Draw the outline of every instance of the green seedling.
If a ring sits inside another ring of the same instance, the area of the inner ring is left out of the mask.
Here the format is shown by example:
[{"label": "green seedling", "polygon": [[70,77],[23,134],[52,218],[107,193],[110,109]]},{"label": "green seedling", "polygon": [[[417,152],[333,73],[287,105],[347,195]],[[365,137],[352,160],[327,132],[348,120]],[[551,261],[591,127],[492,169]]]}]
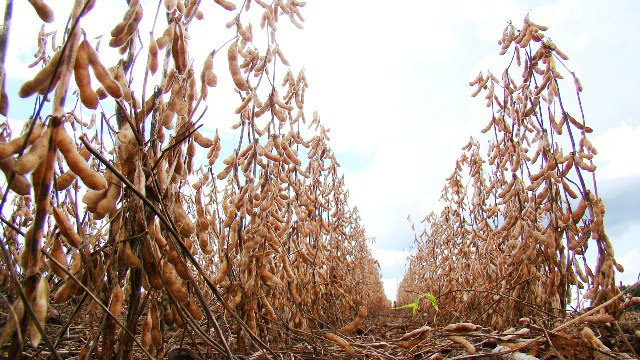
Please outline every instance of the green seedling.
[{"label": "green seedling", "polygon": [[406,308],[408,308],[412,309],[412,316],[415,316],[417,312],[419,305],[420,299],[425,298],[429,300],[436,311],[438,311],[438,307],[437,300],[433,295],[426,293],[424,294],[419,294],[413,302],[408,304],[397,307],[393,307],[392,310],[398,310]]}]

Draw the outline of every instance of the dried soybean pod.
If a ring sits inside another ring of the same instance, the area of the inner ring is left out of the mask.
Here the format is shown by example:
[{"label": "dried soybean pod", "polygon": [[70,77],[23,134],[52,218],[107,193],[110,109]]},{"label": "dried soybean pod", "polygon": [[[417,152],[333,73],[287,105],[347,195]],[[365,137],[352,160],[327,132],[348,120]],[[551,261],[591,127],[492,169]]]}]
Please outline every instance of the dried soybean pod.
[{"label": "dried soybean pod", "polygon": [[244,91],[249,91],[249,86],[243,77],[238,63],[238,42],[236,41],[229,46],[228,53],[228,59],[230,72],[232,76],[234,83],[239,90]]},{"label": "dried soybean pod", "polygon": [[150,310],[152,319],[151,336],[153,346],[157,349],[160,349],[162,345],[162,334],[160,330],[160,320],[157,302],[154,298],[151,304]]},{"label": "dried soybean pod", "polygon": [[162,309],[163,307],[163,319],[165,324],[169,326],[173,324],[174,320],[174,314],[172,308],[168,305],[170,304],[164,303]]},{"label": "dried soybean pod", "polygon": [[[121,184],[119,179],[112,175],[108,187],[104,198],[98,202],[96,209],[97,213],[103,216],[111,214],[116,208],[117,202],[120,196],[121,192]],[[111,175],[111,172],[106,173]]]},{"label": "dried soybean pod", "polygon": [[61,234],[67,239],[69,245],[75,248],[80,248],[82,241],[75,229],[67,217],[63,210],[58,209],[57,207],[53,207],[52,211],[56,223],[59,229]]},{"label": "dried soybean pod", "polygon": [[[67,261],[60,239],[56,236],[52,242],[52,246],[50,251],[52,256],[57,262],[61,264],[68,270],[68,266]],[[65,271],[59,266],[51,262],[50,266],[53,272],[61,279],[66,279],[67,275]]]},{"label": "dried soybean pod", "polygon": [[195,133],[194,131],[194,141],[200,146],[204,148],[209,148],[214,145],[214,141],[210,139],[203,136],[200,132],[196,131]]},{"label": "dried soybean pod", "polygon": [[193,297],[191,297],[188,302],[187,307],[188,310],[191,315],[194,319],[198,321],[202,320],[203,315],[201,310],[197,307],[194,301]]},{"label": "dried soybean pod", "polygon": [[187,162],[186,166],[188,175],[193,173],[193,160],[195,156],[195,152],[196,150],[195,145],[195,141],[191,141],[187,146]]},{"label": "dried soybean pod", "polygon": [[46,157],[49,147],[51,131],[48,129],[36,140],[28,151],[17,159],[14,170],[18,175],[23,175],[33,171]]},{"label": "dried soybean pod", "polygon": [[581,156],[576,156],[574,160],[575,164],[582,169],[589,172],[593,172],[596,170],[596,166],[592,164],[589,164],[584,161],[579,157]]},{"label": "dried soybean pod", "polygon": [[177,277],[176,273],[172,268],[172,267],[169,263],[165,262],[162,267],[162,277],[169,291],[178,301],[182,302],[186,302],[188,299],[188,294],[186,290],[182,287],[180,279]]},{"label": "dried soybean pod", "polygon": [[286,58],[285,59],[284,55],[278,45],[276,48],[276,52],[278,56],[282,62],[285,66],[290,66],[290,64]]},{"label": "dried soybean pod", "polygon": [[588,204],[585,198],[589,194],[585,194],[581,199],[578,205],[574,211],[572,212],[571,217],[573,221],[573,223],[577,224],[583,216],[587,210]]},{"label": "dried soybean pod", "polygon": [[159,226],[152,222],[147,225],[150,233],[150,238],[151,236],[158,247],[158,248],[163,249],[166,245],[166,240],[165,240],[160,232]]},{"label": "dried soybean pod", "polygon": [[214,0],[215,3],[221,6],[226,10],[228,11],[232,11],[236,9],[236,8],[235,4],[231,3],[230,1],[224,0]]},{"label": "dried soybean pod", "polygon": [[[165,48],[173,37],[175,29],[175,22],[171,22],[167,27],[164,32],[163,35],[156,40],[157,46],[159,50],[161,50]],[[172,78],[168,75],[168,79]]]},{"label": "dried soybean pod", "polygon": [[184,320],[182,319],[182,315],[180,314],[175,306],[172,306],[173,311],[173,317],[175,324],[178,328],[183,328],[184,326]]},{"label": "dried soybean pod", "polygon": [[99,99],[97,93],[91,88],[91,84],[89,72],[89,56],[87,47],[90,46],[86,39],[79,46],[77,52],[74,65],[74,77],[79,90],[80,98],[82,102],[87,108],[95,110],[98,106]]},{"label": "dried soybean pod", "polygon": [[195,228],[184,209],[179,203],[175,203],[174,208],[174,221],[175,219],[177,229],[181,236],[188,238],[195,233]]},{"label": "dried soybean pod", "polygon": [[569,60],[569,57],[563,52],[554,45],[556,44],[553,44],[553,51],[561,58],[566,61],[567,60]]},{"label": "dried soybean pod", "polygon": [[210,166],[214,164],[218,157],[221,149],[221,146],[219,138],[217,131],[214,137],[213,141],[214,143],[207,155],[208,159],[208,163]]},{"label": "dried soybean pod", "polygon": [[235,110],[236,115],[237,114],[240,114],[248,105],[253,99],[255,93],[251,92]]},{"label": "dried soybean pod", "polygon": [[[143,9],[141,4],[135,5],[133,14],[131,18],[127,23],[123,31],[117,36],[112,38],[109,42],[109,46],[115,48],[119,48],[123,47],[128,48],[128,43],[132,36],[135,32],[143,16]],[[133,0],[130,4],[130,8],[134,2]]]},{"label": "dried soybean pod", "polygon": [[599,315],[592,315],[583,317],[582,320],[593,324],[606,324],[614,321],[614,319],[611,315],[607,314],[603,314]]},{"label": "dried soybean pod", "polygon": [[265,269],[263,269],[259,271],[260,278],[261,277],[264,282],[271,286],[284,288],[284,283],[276,276]]},{"label": "dried soybean pod", "polygon": [[448,338],[452,341],[463,346],[469,354],[473,354],[472,355],[476,353],[476,350],[474,346],[468,341],[462,337],[460,336],[449,336]]},{"label": "dried soybean pod", "polygon": [[108,95],[103,87],[102,86],[96,89],[96,93],[99,99],[99,100],[103,100],[107,98]]},{"label": "dried soybean pod", "polygon": [[602,343],[599,339],[595,337],[595,335],[591,329],[585,326],[581,332],[581,333],[584,339],[588,341],[591,345],[600,350],[608,352],[610,351],[610,349]]},{"label": "dried soybean pod", "polygon": [[156,42],[155,39],[151,38],[150,40],[149,47],[149,63],[148,67],[152,74],[156,73],[158,69],[158,47]]},{"label": "dried soybean pod", "polygon": [[406,340],[414,337],[430,330],[431,330],[431,327],[425,325],[425,326],[419,328],[411,331],[410,332],[405,334],[398,339],[400,340]]},{"label": "dried soybean pod", "polygon": [[196,9],[196,5],[198,5],[197,1],[189,1],[188,5],[185,10],[184,14],[184,18],[189,19],[190,17],[194,15]]},{"label": "dried soybean pod", "polygon": [[574,78],[574,83],[576,88],[578,92],[582,92],[583,91],[583,87],[579,79],[575,74],[576,73],[572,73],[572,74]]},{"label": "dried soybean pod", "polygon": [[267,313],[268,318],[272,321],[277,321],[277,317],[273,308],[264,294],[260,296],[260,300],[263,306]]},{"label": "dried soybean pod", "polygon": [[226,258],[226,256],[222,256],[220,257],[222,261],[218,270],[218,272],[212,281],[213,285],[218,285],[223,282],[226,277],[227,270],[228,266],[228,262]]},{"label": "dried soybean pod", "polygon": [[301,161],[300,161],[292,150],[288,145],[288,142],[285,140],[281,142],[281,147],[284,152],[284,153],[289,160],[295,164],[299,166],[301,165]]},{"label": "dried soybean pod", "polygon": [[94,190],[101,190],[107,188],[107,183],[103,175],[93,170],[79,153],[73,141],[66,132],[63,126],[60,126],[55,133],[55,141],[60,151],[63,155],[69,167],[82,181],[85,185]]},{"label": "dried soybean pod", "polygon": [[117,99],[121,98],[123,95],[123,91],[118,83],[103,64],[101,62],[97,53],[93,47],[88,43],[86,43],[85,48],[86,52],[88,56],[89,64],[92,67],[94,74],[99,82],[101,83],[107,93],[114,98]]},{"label": "dried soybean pod", "polygon": [[163,288],[163,284],[162,279],[158,271],[158,266],[159,262],[157,257],[153,250],[152,245],[148,237],[144,237],[142,245],[142,262],[144,271],[147,276],[149,283],[153,289],[159,290]]},{"label": "dried soybean pod", "polygon": [[20,88],[18,94],[21,98],[26,98],[37,92],[41,94],[45,94],[49,82],[53,79],[51,86],[48,90],[50,91],[54,89],[60,78],[61,69],[54,73],[61,56],[62,50],[58,50],[52,57],[48,64],[44,67],[35,75],[33,79],[26,81]]},{"label": "dried soybean pod", "polygon": [[170,13],[171,11],[172,13],[174,9],[175,10],[177,4],[177,0],[164,0],[164,3],[166,11]]},{"label": "dried soybean pod", "polygon": [[152,315],[150,311],[149,311],[143,322],[141,329],[141,344],[143,348],[148,349],[151,344],[152,339],[151,337],[152,319]]},{"label": "dried soybean pod", "polygon": [[243,28],[239,20],[237,23],[236,29],[237,28],[239,34],[243,40],[243,41],[249,43],[253,41],[252,36],[251,25],[247,26],[247,29]]},{"label": "dried soybean pod", "polygon": [[[5,142],[0,142],[0,160],[8,157],[19,152],[23,145],[26,138],[26,134]],[[43,129],[43,124],[39,123],[35,125],[27,142],[27,145],[32,145],[35,141],[39,139]]]},{"label": "dried soybean pod", "polygon": [[184,1],[182,0],[177,0],[176,8],[179,13],[181,14],[185,14],[185,8]]},{"label": "dried soybean pod", "polygon": [[124,264],[128,267],[132,269],[140,269],[142,268],[142,264],[139,258],[133,252],[128,241],[125,241],[122,248],[123,252],[122,253],[122,257]]},{"label": "dried soybean pod", "polygon": [[65,281],[63,285],[57,290],[53,297],[53,301],[56,303],[63,303],[67,301],[72,297],[73,297],[77,286],[77,284],[75,281],[69,279],[69,280]]},{"label": "dried soybean pod", "polygon": [[335,334],[331,333],[324,333],[323,336],[327,339],[342,347],[347,354],[348,356],[353,357],[355,356],[355,352],[353,349],[346,341]]},{"label": "dried soybean pod", "polygon": [[570,185],[565,179],[566,178],[562,178],[561,181],[563,188],[566,192],[568,196],[574,199],[576,199],[578,198],[578,194],[574,192]]},{"label": "dried soybean pod", "polygon": [[10,305],[10,308],[8,312],[8,320],[6,324],[0,337],[0,343],[5,344],[10,342],[16,331],[17,327],[16,325],[19,323],[24,313],[24,304],[21,299],[17,299],[14,303]]},{"label": "dried soybean pod", "polygon": [[[427,337],[429,333],[428,331],[422,331],[421,333],[420,331],[418,336],[411,340],[405,341],[401,341],[396,343],[397,346],[404,349],[412,347],[418,344],[427,338]],[[404,338],[408,334],[405,334]]]},{"label": "dried soybean pod", "polygon": [[468,332],[477,330],[482,327],[471,323],[453,323],[455,324],[450,324],[445,327],[444,326],[444,330],[454,332]]},{"label": "dried soybean pod", "polygon": [[203,69],[201,75],[201,82],[205,83],[209,87],[215,87],[217,84],[217,78],[213,70],[213,57],[214,53],[212,51],[207,57],[203,65]]},{"label": "dried soybean pod", "polygon": [[173,37],[172,47],[171,49],[175,67],[176,71],[181,75],[185,74],[188,65],[186,44],[183,27],[179,23],[175,29],[175,33]]},{"label": "dried soybean pod", "polygon": [[57,177],[56,181],[55,186],[56,191],[60,191],[64,190],[69,187],[76,178],[76,176],[72,171],[68,170],[63,174],[58,177]]},{"label": "dried soybean pod", "polygon": [[360,306],[356,317],[351,323],[338,330],[338,332],[342,334],[346,334],[355,331],[360,325],[364,319],[367,315],[367,308],[364,306]]},{"label": "dried soybean pod", "polygon": [[[34,302],[32,306],[35,316],[35,320],[40,324],[41,328],[45,329],[45,322],[48,311],[49,299],[49,285],[45,276],[41,276],[36,289]],[[41,340],[41,335],[36,326],[33,318],[30,318],[27,333],[28,337],[31,341],[31,343],[34,347],[38,346]]]},{"label": "dried soybean pod", "polygon": [[112,38],[116,38],[121,35],[122,35],[126,28],[129,23],[133,18],[138,5],[139,1],[135,0],[129,2],[129,6],[123,17],[122,21],[120,22],[112,29],[110,34]]},{"label": "dried soybean pod", "polygon": [[29,2],[33,7],[40,18],[46,23],[52,23],[54,20],[54,14],[52,9],[42,0],[29,0]]},{"label": "dried soybean pod", "polygon": [[[234,165],[228,165],[223,171],[219,173],[217,177],[219,180],[223,180],[224,179],[230,174],[232,169],[233,169]],[[209,163],[212,164],[211,159],[210,159]]]},{"label": "dried soybean pod", "polygon": [[[176,272],[180,278],[181,278],[186,281],[189,280],[189,270],[186,266],[184,262],[180,260],[179,256],[174,252],[175,256],[173,259],[173,264]],[[187,248],[191,249],[193,247],[193,243],[187,238],[185,238],[185,243]],[[195,252],[190,250],[192,254]]]},{"label": "dried soybean pod", "polygon": [[15,157],[8,157],[0,160],[0,169],[4,172],[7,182],[13,172],[13,180],[11,183],[9,188],[17,194],[23,196],[29,195],[31,191],[31,184],[26,177],[17,174],[13,171],[16,161]]},{"label": "dried soybean pod", "polygon": [[123,292],[120,286],[116,283],[113,288],[109,307],[109,311],[116,317],[120,315],[123,309]]},{"label": "dried soybean pod", "polygon": [[[105,189],[101,190],[95,190],[87,191],[83,197],[82,200],[83,204],[84,203],[89,207],[93,207],[95,208],[100,201],[105,197],[107,190],[108,189]],[[95,209],[94,211],[91,212],[95,212]]]}]

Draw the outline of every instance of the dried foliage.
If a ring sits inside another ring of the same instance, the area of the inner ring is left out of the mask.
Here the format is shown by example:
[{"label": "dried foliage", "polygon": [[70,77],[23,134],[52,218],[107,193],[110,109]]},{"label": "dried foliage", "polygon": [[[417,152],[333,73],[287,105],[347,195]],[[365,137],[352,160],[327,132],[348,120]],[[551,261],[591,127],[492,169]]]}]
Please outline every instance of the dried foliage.
[{"label": "dried foliage", "polygon": [[[455,170],[447,180],[441,196],[444,208],[439,214],[432,213],[423,218],[424,230],[416,235],[417,251],[399,288],[398,303],[408,303],[419,293],[431,293],[437,297],[440,310],[438,320],[445,324],[452,321],[468,321],[498,328],[506,328],[525,315],[551,319],[562,316],[574,299],[579,306],[586,300],[593,306],[601,305],[621,292],[615,285],[615,271],[624,271],[614,258],[614,250],[605,231],[605,206],[596,189],[594,157],[598,153],[587,136],[593,131],[586,123],[580,100],[582,84],[563,62],[569,59],[544,33],[548,28],[531,22],[527,16],[521,29],[516,29],[510,22],[500,39],[501,55],[510,54],[511,60],[499,79],[491,73],[480,74],[469,84],[475,88],[472,97],[483,93],[492,116],[482,132],[489,134],[488,147],[482,147],[478,141],[471,139],[456,162]],[[606,312],[618,317],[619,300],[607,305]],[[585,255],[589,246],[597,255],[595,263],[589,263]],[[568,109],[568,102],[576,103],[576,110]],[[568,90],[559,92],[562,83]]]},{"label": "dried foliage", "polygon": [[[604,204],[598,196],[593,158],[598,153],[590,142],[580,100],[581,84],[571,71],[580,111],[569,113],[559,90],[566,55],[542,34],[547,29],[526,19],[520,31],[509,23],[499,43],[512,58],[500,81],[489,72],[471,81],[475,96],[483,92],[493,115],[483,132],[492,132],[484,160],[479,142],[470,139],[443,191],[444,211],[424,217],[425,230],[415,238],[419,248],[399,289],[398,301],[405,304],[426,293],[434,305],[423,308],[434,327],[416,323],[425,317],[389,319],[382,310],[387,309],[377,262],[372,258],[357,209],[348,205],[348,193],[325,128],[316,112],[307,120],[304,104],[308,84],[303,70],[295,74],[277,40],[277,25],[283,20],[301,29],[303,2],[248,0],[240,7],[226,0],[215,0],[216,9],[230,14],[227,24],[210,23],[211,31],[229,31],[230,39],[199,60],[190,54],[189,24],[205,19],[199,0],[163,0],[157,8],[168,20],[161,34],[141,43],[140,21],[157,9],[133,0],[109,35],[108,44],[122,56],[106,62],[96,41],[82,36],[82,17],[93,9],[93,0],[75,0],[61,46],[48,55],[47,42],[55,43],[56,32],[40,31],[33,66],[42,66],[18,91],[19,97],[35,97],[36,109],[18,136],[7,121],[1,124],[0,167],[5,174],[0,211],[3,229],[0,287],[6,315],[0,345],[10,359],[30,352],[38,356],[113,359],[150,358],[279,358],[282,351],[298,358],[361,356],[378,358],[464,356],[530,356],[523,353],[579,358],[638,348],[634,322],[619,321],[623,311],[639,304],[639,298],[625,297],[615,285],[615,270],[622,271],[604,229]],[[234,137],[226,137],[203,126],[209,92],[216,97],[219,77],[225,79],[236,99]],[[577,288],[576,303],[590,302],[590,310],[569,321],[563,318]],[[54,22],[54,12],[43,0],[29,2],[43,21]],[[10,100],[4,89],[4,54],[2,50],[0,112],[6,116]],[[589,246],[597,252],[596,262],[590,265],[584,256]],[[66,104],[70,85],[77,88],[75,105]],[[2,47],[9,33],[10,16],[5,18]],[[43,116],[43,105],[52,101],[51,115]],[[260,18],[259,30],[252,27],[252,18]],[[72,329],[80,335],[65,336]]]},{"label": "dried foliage", "polygon": [[[0,157],[8,186],[3,186],[3,207],[12,215],[4,219],[2,285],[11,319],[4,328],[2,337],[12,357],[43,339],[49,352],[58,358],[63,336],[70,325],[89,324],[80,348],[66,347],[65,352],[83,358],[123,359],[173,355],[177,344],[185,343],[205,358],[258,351],[270,352],[314,333],[320,339],[325,331],[354,331],[366,315],[387,305],[379,275],[379,264],[371,257],[356,208],[351,208],[339,165],[328,143],[329,137],[317,114],[305,118],[304,97],[308,85],[303,71],[294,74],[277,41],[276,25],[283,20],[301,28],[303,1],[247,1],[239,8],[227,1],[215,1],[232,19],[226,25],[232,38],[203,59],[193,59],[189,51],[189,24],[204,17],[199,0],[165,0],[160,9],[169,21],[161,36],[139,47],[140,20],[156,11],[134,0],[110,34],[108,44],[123,55],[114,65],[103,61],[94,41],[81,38],[83,16],[93,9],[94,1],[75,0],[61,47],[51,56],[46,55],[47,34],[41,31],[36,58],[45,65],[19,89],[20,97],[36,96],[37,108],[20,137],[10,132],[5,122]],[[237,140],[224,146],[218,132],[210,137],[200,123],[207,116],[203,106],[218,77],[231,77],[237,98]],[[66,323],[52,332],[43,315],[52,303]],[[53,21],[53,12],[42,0],[30,2],[44,21]],[[72,74],[80,102],[68,107],[67,95]],[[151,73],[162,73],[151,95],[146,94]],[[243,26],[241,20],[257,15],[261,18],[260,27]],[[49,96],[54,104],[51,116],[42,115],[42,106]],[[265,49],[253,42],[254,31],[268,39]],[[147,61],[145,72],[133,74],[135,61]],[[225,31],[224,24],[210,23],[211,31]],[[140,89],[132,85],[132,78],[145,78]],[[225,48],[229,75],[219,54]],[[205,63],[199,75],[194,69],[194,61]],[[359,312],[352,325],[346,322]]]}]

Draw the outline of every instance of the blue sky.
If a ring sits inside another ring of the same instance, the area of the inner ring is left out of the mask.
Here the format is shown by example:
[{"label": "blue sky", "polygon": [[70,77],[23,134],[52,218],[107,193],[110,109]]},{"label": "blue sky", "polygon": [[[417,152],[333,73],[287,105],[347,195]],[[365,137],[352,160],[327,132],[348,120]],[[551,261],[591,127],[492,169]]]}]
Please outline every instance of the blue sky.
[{"label": "blue sky", "polygon": [[[395,287],[405,269],[405,257],[411,250],[413,236],[406,219],[408,214],[418,222],[429,211],[439,209],[438,198],[444,183],[469,136],[485,141],[479,132],[490,116],[482,99],[470,98],[472,90],[467,83],[480,71],[502,72],[506,59],[498,55],[498,40],[509,19],[519,28],[528,12],[532,21],[549,26],[547,33],[570,58],[568,64],[580,78],[585,88],[582,96],[587,122],[595,131],[590,137],[600,153],[595,159],[599,191],[607,206],[607,228],[617,250],[617,257],[627,270],[620,278],[626,283],[633,281],[640,270],[640,194],[640,161],[636,155],[640,129],[637,101],[640,76],[637,70],[640,47],[635,35],[640,34],[640,3],[633,1],[600,2],[571,0],[538,1],[365,1],[310,0],[302,13],[306,17],[305,29],[300,31],[282,21],[278,31],[281,46],[295,73],[304,66],[310,86],[306,94],[307,117],[317,109],[324,124],[331,128],[331,145],[338,156],[351,196],[351,204],[358,207],[368,236],[377,238],[371,249],[380,262],[387,295],[395,299]],[[30,6],[16,6],[7,62],[12,121],[31,113],[32,100],[21,102],[14,100],[17,85],[34,74],[26,66],[35,50],[37,30],[15,24],[40,24]],[[238,100],[231,91],[231,80],[222,57],[214,59],[214,67],[221,84],[210,92],[204,132],[212,132],[219,128],[223,139],[233,139],[233,131],[228,127],[237,119],[233,113]],[[219,22],[227,22],[232,16],[204,0],[202,9],[208,21],[218,22],[213,32],[202,22],[193,24],[190,30],[193,56],[197,71],[208,51],[219,46],[233,36],[233,32],[222,30]],[[82,23],[90,38],[106,33],[118,22],[124,11],[124,1],[110,2],[98,1],[96,7]],[[54,4],[59,27],[63,25],[71,0]],[[100,56],[115,58],[116,52],[104,45]],[[141,25],[149,27],[153,14],[148,12]],[[155,7],[156,1],[142,0],[143,4]],[[560,88],[573,89],[568,79]],[[253,19],[254,27],[258,27],[259,19]],[[146,42],[148,33],[140,32]],[[165,28],[160,25],[155,36]]]}]

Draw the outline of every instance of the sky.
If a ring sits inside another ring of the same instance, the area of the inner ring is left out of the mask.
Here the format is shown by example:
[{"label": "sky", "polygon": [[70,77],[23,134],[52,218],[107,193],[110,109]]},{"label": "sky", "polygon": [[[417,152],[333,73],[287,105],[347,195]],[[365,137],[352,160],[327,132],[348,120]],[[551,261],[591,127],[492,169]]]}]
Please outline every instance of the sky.
[{"label": "sky", "polygon": [[[606,227],[620,262],[627,270],[618,277],[625,284],[635,281],[640,271],[640,160],[637,155],[637,142],[640,137],[640,117],[637,109],[640,45],[633,35],[640,34],[640,3],[633,1],[606,2],[569,0],[549,1],[376,1],[309,0],[303,10],[305,30],[298,30],[283,21],[278,30],[279,42],[294,71],[304,68],[310,85],[306,94],[307,117],[316,110],[331,133],[330,144],[342,166],[352,205],[358,207],[367,235],[376,239],[370,249],[381,265],[386,295],[395,300],[396,287],[407,266],[406,256],[413,251],[413,236],[407,217],[419,222],[429,211],[441,209],[438,201],[445,179],[452,171],[456,160],[470,136],[484,142],[479,130],[486,125],[490,115],[481,98],[472,98],[468,83],[479,71],[501,73],[507,59],[498,55],[498,40],[509,20],[519,29],[527,12],[533,22],[549,26],[547,34],[570,59],[567,64],[580,78],[584,87],[582,100],[588,125],[595,129],[590,138],[600,153],[596,158],[598,189],[607,207]],[[34,72],[25,66],[32,60],[38,28],[21,27],[12,29],[7,62],[9,96]],[[233,87],[225,66],[213,60],[221,84],[210,93],[207,104],[214,119],[205,121],[205,133],[219,128],[224,137],[233,131],[228,128],[235,119],[227,106],[238,101],[220,90]],[[109,32],[124,12],[124,1],[98,1],[96,7],[82,22],[90,38]],[[207,52],[221,45],[234,35],[230,32],[208,30],[205,22],[195,22],[190,30],[194,64],[201,64]],[[39,20],[28,5],[16,5],[13,24],[39,24]],[[202,1],[202,10],[209,21],[227,21],[232,17],[209,1]],[[32,100],[22,102],[16,99],[11,105],[9,117],[20,121],[20,110],[32,107]],[[58,1],[54,8],[61,24],[72,2]],[[154,14],[148,10],[143,19],[143,26],[150,26]],[[115,56],[111,49],[104,49],[100,56]],[[157,1],[142,0],[143,5],[153,7]],[[561,88],[573,88],[569,80]],[[158,26],[156,38],[165,27]],[[140,33],[147,40],[149,33]]]},{"label": "sky", "polygon": [[[491,70],[500,75],[506,60],[500,56],[497,42],[510,19],[519,29],[527,12],[533,22],[549,26],[547,34],[570,58],[569,67],[577,73],[585,89],[582,96],[586,119],[594,130],[591,138],[600,153],[596,158],[599,191],[607,206],[607,229],[626,272],[619,277],[625,283],[634,282],[640,271],[640,194],[640,163],[636,139],[640,139],[640,117],[637,110],[639,75],[636,69],[640,46],[629,34],[639,34],[640,3],[629,1],[612,4],[594,1],[408,1],[398,2],[368,1],[309,1],[306,29],[299,34],[299,56],[288,56],[304,64],[310,84],[308,97],[332,131],[332,144],[343,166],[352,204],[358,206],[368,235],[377,238],[371,249],[381,264],[386,294],[394,300],[397,285],[407,266],[406,255],[413,251],[413,234],[406,219],[408,214],[417,223],[430,211],[440,209],[438,201],[445,179],[453,170],[456,159],[470,136],[483,140],[479,130],[485,126],[490,116],[481,97],[472,99],[468,82],[481,71]],[[565,88],[573,89],[570,79]]]}]

